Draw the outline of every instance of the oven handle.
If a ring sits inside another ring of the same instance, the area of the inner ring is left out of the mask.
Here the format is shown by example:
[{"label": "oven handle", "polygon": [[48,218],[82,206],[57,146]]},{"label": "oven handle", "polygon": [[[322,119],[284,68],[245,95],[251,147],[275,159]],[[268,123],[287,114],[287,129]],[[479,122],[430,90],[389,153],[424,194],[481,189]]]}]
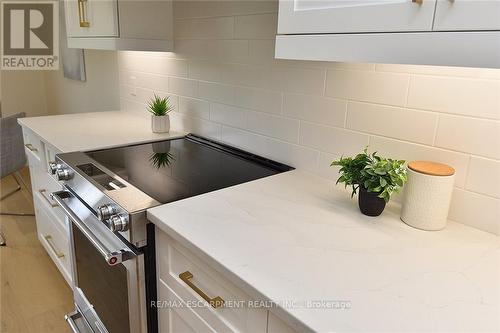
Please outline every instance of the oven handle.
[{"label": "oven handle", "polygon": [[73,333],[81,333],[76,323],[76,319],[80,318],[82,317],[80,313],[79,312],[75,310],[75,311],[66,315],[65,314],[65,319],[70,327]]},{"label": "oven handle", "polygon": [[111,266],[113,266],[122,262],[133,258],[137,256],[136,254],[131,251],[113,251],[107,248],[92,232],[87,226],[70,208],[64,201],[63,198],[68,198],[72,196],[68,191],[59,191],[57,192],[53,192],[51,195],[54,200],[62,209],[65,213],[75,224],[86,237],[105,259],[107,263]]}]

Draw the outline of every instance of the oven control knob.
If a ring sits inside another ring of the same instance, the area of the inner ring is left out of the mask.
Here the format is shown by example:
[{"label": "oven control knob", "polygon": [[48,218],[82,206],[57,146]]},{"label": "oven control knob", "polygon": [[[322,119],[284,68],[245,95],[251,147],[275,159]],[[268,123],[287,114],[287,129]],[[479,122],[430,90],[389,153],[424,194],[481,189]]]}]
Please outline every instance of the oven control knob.
[{"label": "oven control knob", "polygon": [[108,220],[111,216],[117,213],[116,208],[114,205],[110,204],[106,204],[99,206],[97,209],[97,216],[100,221],[104,221]]},{"label": "oven control knob", "polygon": [[110,217],[109,222],[109,226],[111,230],[111,231],[115,232],[116,231],[127,231],[129,227],[129,223],[128,218],[126,215],[122,214],[115,214]]},{"label": "oven control knob", "polygon": [[55,174],[58,181],[62,181],[71,179],[73,175],[72,174],[68,169],[62,168],[58,168]]},{"label": "oven control knob", "polygon": [[50,164],[49,165],[48,169],[49,173],[53,175],[56,174],[57,169],[60,168],[60,165],[57,163],[53,161],[52,161],[48,163]]}]

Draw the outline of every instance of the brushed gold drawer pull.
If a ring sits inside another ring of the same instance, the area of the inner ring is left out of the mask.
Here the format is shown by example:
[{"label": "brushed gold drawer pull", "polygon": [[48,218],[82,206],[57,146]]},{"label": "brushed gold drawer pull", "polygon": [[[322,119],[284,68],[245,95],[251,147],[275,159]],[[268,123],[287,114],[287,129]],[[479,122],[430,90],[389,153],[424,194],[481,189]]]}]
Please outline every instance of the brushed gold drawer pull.
[{"label": "brushed gold drawer pull", "polygon": [[415,4],[422,5],[423,4],[423,0],[412,0],[412,3],[417,3]]},{"label": "brushed gold drawer pull", "polygon": [[25,144],[25,147],[29,149],[29,150],[33,152],[37,152],[39,150],[36,148],[31,144]]},{"label": "brushed gold drawer pull", "polygon": [[211,298],[195,285],[194,284],[194,283],[189,280],[193,278],[193,276],[192,272],[186,271],[180,274],[179,273],[179,278],[184,282],[200,296],[206,301],[214,308],[218,308],[224,305],[224,300],[219,296],[217,296],[213,298]]},{"label": "brushed gold drawer pull", "polygon": [[47,201],[49,205],[53,208],[58,206],[57,203],[52,202],[45,194],[47,191],[44,189],[42,189],[38,191],[43,198]]},{"label": "brushed gold drawer pull", "polygon": [[78,0],[79,21],[80,27],[89,27],[90,25],[90,24],[87,20],[87,16],[85,11],[87,0]]},{"label": "brushed gold drawer pull", "polygon": [[65,256],[64,253],[60,252],[59,253],[52,242],[52,236],[48,234],[43,236],[49,246],[53,252],[56,256],[57,258],[61,258]]}]

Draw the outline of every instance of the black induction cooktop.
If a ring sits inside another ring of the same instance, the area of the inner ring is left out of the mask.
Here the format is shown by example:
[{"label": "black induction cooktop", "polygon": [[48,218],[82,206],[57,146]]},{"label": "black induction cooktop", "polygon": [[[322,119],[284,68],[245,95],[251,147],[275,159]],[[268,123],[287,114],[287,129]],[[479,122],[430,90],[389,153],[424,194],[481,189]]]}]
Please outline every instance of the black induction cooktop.
[{"label": "black induction cooktop", "polygon": [[[291,170],[292,167],[201,137],[190,134],[184,137],[163,141],[109,149],[85,153],[90,157],[151,197],[161,203],[166,203],[197,195]],[[119,183],[108,185],[120,187]]]}]

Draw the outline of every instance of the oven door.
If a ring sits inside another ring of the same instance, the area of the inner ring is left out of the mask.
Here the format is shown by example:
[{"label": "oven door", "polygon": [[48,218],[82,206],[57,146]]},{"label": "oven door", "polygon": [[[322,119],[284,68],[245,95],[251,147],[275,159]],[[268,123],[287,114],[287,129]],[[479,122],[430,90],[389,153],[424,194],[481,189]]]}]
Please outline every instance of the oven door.
[{"label": "oven door", "polygon": [[[103,222],[99,221],[89,209],[76,197],[68,191],[53,192],[53,198],[65,212],[71,224],[70,233],[71,237],[74,284],[73,289],[76,307],[75,312],[66,316],[69,325],[76,332],[115,333],[134,333],[144,331],[145,322],[144,317],[145,306],[144,285],[144,265],[142,253],[112,232]],[[76,324],[80,319],[80,325]]]}]

